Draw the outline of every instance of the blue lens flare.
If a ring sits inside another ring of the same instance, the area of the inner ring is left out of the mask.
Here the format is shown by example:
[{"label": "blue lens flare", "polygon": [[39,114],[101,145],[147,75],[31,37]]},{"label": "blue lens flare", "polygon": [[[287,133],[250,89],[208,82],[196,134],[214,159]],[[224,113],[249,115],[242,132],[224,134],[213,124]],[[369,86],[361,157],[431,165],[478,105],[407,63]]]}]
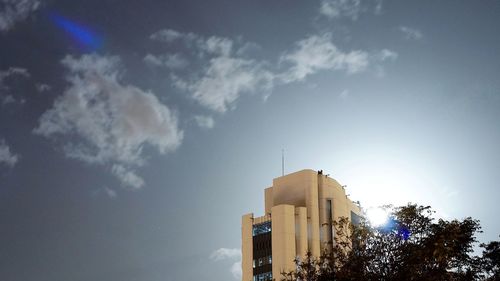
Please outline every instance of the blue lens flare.
[{"label": "blue lens flare", "polygon": [[395,233],[397,230],[397,233],[401,239],[405,240],[405,241],[409,239],[411,235],[411,231],[405,226],[395,219],[391,217],[390,217],[385,224],[375,228],[379,231],[383,233]]},{"label": "blue lens flare", "polygon": [[400,225],[398,229],[398,233],[403,240],[408,240],[411,234],[410,230],[406,227],[402,225]]},{"label": "blue lens flare", "polygon": [[102,46],[102,39],[96,34],[87,28],[77,23],[57,14],[53,13],[49,16],[53,22],[67,33],[82,47],[88,50],[94,51],[98,49]]}]

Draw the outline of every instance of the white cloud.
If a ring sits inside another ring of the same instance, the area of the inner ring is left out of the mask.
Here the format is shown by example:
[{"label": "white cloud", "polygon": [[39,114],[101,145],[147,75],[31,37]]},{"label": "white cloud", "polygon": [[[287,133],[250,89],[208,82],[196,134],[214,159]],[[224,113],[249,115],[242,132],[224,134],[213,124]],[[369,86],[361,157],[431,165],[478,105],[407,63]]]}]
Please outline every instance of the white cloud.
[{"label": "white cloud", "polygon": [[[295,42],[293,49],[283,52],[279,59],[278,69],[271,69],[271,64],[247,56],[244,50],[256,48],[250,43],[245,43],[240,40],[235,41],[228,38],[213,36],[206,38],[193,33],[182,33],[168,28],[154,33],[151,38],[169,43],[176,41],[183,42],[186,48],[182,53],[182,57],[189,61],[189,70],[171,67],[170,77],[174,86],[186,92],[201,105],[214,111],[222,113],[234,108],[238,99],[245,94],[261,93],[265,100],[277,83],[285,84],[303,80],[308,76],[324,70],[340,70],[351,74],[365,71],[369,66],[372,60],[376,62],[397,59],[397,53],[387,49],[375,54],[360,50],[342,51],[334,44],[330,33],[316,34]],[[165,66],[164,61],[172,54],[156,55],[149,54],[143,59],[152,65]],[[381,4],[380,0],[375,3]]]},{"label": "white cloud", "polygon": [[10,68],[4,71],[0,71],[0,105],[4,105],[17,102],[13,95],[9,94],[10,90],[10,89],[7,85],[7,81],[14,78],[29,78],[30,74],[27,70],[27,69],[16,67],[10,67]]},{"label": "white cloud", "polygon": [[7,143],[2,139],[0,139],[0,164],[4,164],[8,166],[12,167],[18,162],[19,158],[19,156],[13,153]]},{"label": "white cloud", "polygon": [[268,91],[272,88],[273,84],[274,75],[265,69],[263,65],[253,60],[223,56],[219,56],[211,59],[206,67],[199,77],[185,81],[176,81],[177,86],[184,85],[183,89],[191,93],[192,97],[201,104],[211,109],[222,113],[233,107],[236,100],[244,93],[253,93],[260,89],[264,92]]},{"label": "white cloud", "polygon": [[61,96],[56,99],[52,108],[48,110],[40,117],[38,127],[34,129],[34,133],[47,137],[56,137],[67,136],[69,140],[63,149],[67,157],[78,159],[84,162],[102,164],[113,164],[112,172],[125,184],[133,188],[137,188],[144,185],[144,181],[131,170],[132,167],[139,167],[146,162],[142,151],[145,146],[155,148],[162,154],[176,149],[182,143],[183,133],[178,127],[177,117],[166,105],[162,104],[154,94],[131,85],[124,85],[120,80],[121,71],[119,58],[112,56],[102,56],[91,54],[75,58],[67,55],[61,62],[69,71],[67,78],[69,85]]},{"label": "white cloud", "polygon": [[241,280],[242,274],[242,270],[241,259],[240,261],[234,262],[232,265],[230,270],[236,280]]},{"label": "white cloud", "polygon": [[143,187],[145,183],[143,179],[135,173],[136,172],[129,169],[128,169],[122,165],[116,165],[118,164],[113,165],[112,170],[113,174],[126,186],[133,187],[131,188],[138,189],[142,187]]},{"label": "white cloud", "polygon": [[227,38],[218,37],[214,36],[210,36],[206,41],[201,44],[200,45],[201,48],[208,53],[224,56],[230,56],[232,51],[233,45],[233,41]]},{"label": "white cloud", "polygon": [[[242,94],[249,93],[261,92],[265,95],[273,86],[274,74],[268,70],[265,63],[244,57],[243,49],[248,49],[248,43],[235,50],[235,42],[227,38],[212,36],[206,39],[198,35],[191,33],[182,33],[168,29],[153,34],[152,37],[157,38],[168,38],[161,41],[170,42],[179,39],[184,39],[189,48],[193,53],[191,56],[192,60],[198,60],[197,66],[193,68],[189,75],[173,73],[171,77],[175,86],[189,93],[192,98],[202,105],[212,110],[222,113],[235,106],[235,102]],[[153,57],[150,57],[149,61],[153,62]]]},{"label": "white cloud", "polygon": [[219,248],[210,255],[210,259],[215,260],[213,261],[229,260],[234,261],[231,266],[230,271],[236,280],[237,279],[241,279],[242,274],[241,263],[241,250],[237,248]]},{"label": "white cloud", "polygon": [[26,77],[30,77],[30,73],[27,70],[27,69],[19,67],[10,67],[8,70],[4,71],[0,71],[0,81],[1,81],[6,78],[13,75],[18,75]]},{"label": "white cloud", "polygon": [[210,129],[214,127],[215,123],[214,119],[210,116],[206,116],[199,115],[195,116],[194,115],[194,120],[195,120],[199,127],[206,129]]},{"label": "white cloud", "polygon": [[347,99],[348,98],[350,93],[349,94],[349,90],[345,89],[339,94],[339,98],[343,100]]},{"label": "white cloud", "polygon": [[210,259],[217,261],[228,259],[236,259],[241,258],[241,249],[235,248],[220,248],[216,250],[210,255]]},{"label": "white cloud", "polygon": [[10,31],[17,22],[25,20],[30,14],[38,9],[41,5],[41,1],[35,0],[0,0],[0,31]]},{"label": "white cloud", "polygon": [[376,15],[378,15],[382,14],[383,10],[383,0],[375,0],[375,6],[374,11]]},{"label": "white cloud", "polygon": [[117,197],[117,192],[114,190],[110,188],[105,186],[103,189],[105,193],[109,198],[113,199]]},{"label": "white cloud", "polygon": [[338,49],[333,43],[330,34],[324,34],[322,35],[313,35],[306,38],[295,43],[296,47],[294,51],[283,54],[279,60],[283,63],[287,63],[291,64],[290,69],[282,75],[282,81],[287,82],[300,81],[309,75],[313,74],[321,70],[344,70],[351,74],[363,71],[369,66],[369,56],[366,52],[358,50],[348,52],[344,52]]},{"label": "white cloud", "polygon": [[36,83],[36,88],[38,92],[45,92],[50,90],[51,88],[48,84],[38,83],[37,85]]},{"label": "white cloud", "polygon": [[179,54],[171,54],[159,55],[147,54],[144,58],[143,60],[148,64],[155,66],[163,66],[172,69],[180,69],[184,68],[188,66],[189,62]]},{"label": "white cloud", "polygon": [[387,49],[382,49],[378,55],[378,59],[381,61],[387,61],[385,60],[393,61],[397,59],[398,57],[398,53],[395,52]]},{"label": "white cloud", "polygon": [[155,32],[151,36],[150,34],[150,39],[167,42],[172,42],[176,40],[184,37],[184,34],[181,33],[177,31],[170,29],[166,29]]},{"label": "white cloud", "polygon": [[322,0],[320,7],[320,13],[328,18],[332,19],[344,17],[350,18],[356,21],[362,9],[361,4],[361,0]]},{"label": "white cloud", "polygon": [[423,38],[423,35],[421,31],[417,29],[408,27],[406,26],[400,26],[399,29],[404,35],[406,39],[417,40],[419,40]]}]

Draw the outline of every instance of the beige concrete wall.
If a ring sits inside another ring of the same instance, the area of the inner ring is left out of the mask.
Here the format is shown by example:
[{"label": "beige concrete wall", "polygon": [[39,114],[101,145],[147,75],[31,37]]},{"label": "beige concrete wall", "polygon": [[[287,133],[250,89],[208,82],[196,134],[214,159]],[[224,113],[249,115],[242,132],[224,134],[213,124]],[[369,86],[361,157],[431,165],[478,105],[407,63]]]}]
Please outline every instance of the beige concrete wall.
[{"label": "beige concrete wall", "polygon": [[273,259],[272,264],[272,272],[274,280],[280,280],[281,272],[287,272],[295,269],[294,259],[296,255],[295,238],[295,207],[292,205],[278,205],[271,208],[272,224],[272,255]]},{"label": "beige concrete wall", "polygon": [[308,249],[313,255],[318,256],[321,254],[320,247],[320,236],[318,194],[317,172],[313,170],[307,169],[273,179],[272,194],[274,206],[282,204],[286,204],[293,205],[297,207],[307,207],[308,225],[307,229],[308,233]]},{"label": "beige concrete wall", "polygon": [[306,191],[306,205],[308,216],[308,248],[312,255],[318,257],[321,255],[320,244],[320,235],[319,212],[318,189],[317,176],[316,172],[309,175],[309,185]]},{"label": "beige concrete wall", "polygon": [[241,262],[242,270],[242,281],[253,281],[253,213],[242,216],[242,224],[241,228],[242,238],[242,243],[241,247],[242,253],[242,264]]},{"label": "beige concrete wall", "polygon": [[265,214],[269,214],[271,213],[271,209],[274,205],[273,198],[273,188],[271,187],[265,189]]},{"label": "beige concrete wall", "polygon": [[307,208],[303,207],[295,207],[295,226],[296,248],[296,256],[297,256],[302,258],[306,256],[308,249],[307,225]]}]

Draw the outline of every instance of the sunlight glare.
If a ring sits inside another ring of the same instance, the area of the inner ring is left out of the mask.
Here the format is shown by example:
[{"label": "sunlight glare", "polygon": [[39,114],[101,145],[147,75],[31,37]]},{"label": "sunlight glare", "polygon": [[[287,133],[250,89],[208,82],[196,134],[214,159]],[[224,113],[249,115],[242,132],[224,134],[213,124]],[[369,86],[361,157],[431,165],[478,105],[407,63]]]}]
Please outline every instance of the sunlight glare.
[{"label": "sunlight glare", "polygon": [[371,208],[367,210],[367,214],[368,220],[369,220],[371,225],[376,227],[381,226],[387,223],[388,219],[388,213],[385,209],[381,208]]}]

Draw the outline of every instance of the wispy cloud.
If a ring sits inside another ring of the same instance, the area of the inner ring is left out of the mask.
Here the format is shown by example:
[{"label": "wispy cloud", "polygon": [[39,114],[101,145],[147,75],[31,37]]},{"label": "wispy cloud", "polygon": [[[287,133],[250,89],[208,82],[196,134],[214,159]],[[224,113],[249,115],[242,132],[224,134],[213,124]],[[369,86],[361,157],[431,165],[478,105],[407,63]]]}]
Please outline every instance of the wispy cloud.
[{"label": "wispy cloud", "polygon": [[408,27],[406,26],[401,26],[398,28],[400,32],[402,32],[406,39],[415,40],[419,40],[423,38],[423,35],[421,31],[417,29]]},{"label": "wispy cloud", "polygon": [[181,144],[183,137],[183,132],[179,129],[176,115],[151,92],[142,90],[132,85],[124,85],[120,78],[122,71],[119,57],[92,55],[82,55],[79,59],[68,55],[62,60],[62,64],[69,70],[67,78],[69,85],[61,96],[56,99],[51,109],[47,110],[40,118],[38,127],[34,129],[34,133],[47,137],[59,137],[66,136],[69,140],[64,147],[64,151],[67,157],[77,159],[88,163],[105,164],[112,164],[112,171],[122,182],[127,187],[138,188],[144,185],[144,181],[133,171],[133,167],[139,167],[145,164],[145,158],[143,154],[143,148],[147,146],[155,148],[162,154],[174,150]]},{"label": "wispy cloud", "polygon": [[233,276],[236,280],[241,280],[242,274],[242,270],[241,259],[240,261],[234,262],[232,265],[230,270]]},{"label": "wispy cloud", "polygon": [[217,261],[227,259],[234,259],[241,258],[241,250],[237,248],[220,248],[216,250],[210,255],[210,259]]},{"label": "wispy cloud", "polygon": [[399,55],[394,51],[388,49],[384,49],[380,51],[376,56],[379,60],[380,61],[393,61],[397,59]]},{"label": "wispy cloud", "polygon": [[[244,56],[244,50],[248,47],[245,43],[235,47],[236,43],[231,39],[217,36],[203,37],[193,33],[183,33],[169,29],[153,33],[150,38],[173,44],[175,40],[181,40],[192,53],[190,58],[197,61],[189,74],[173,72],[171,77],[175,86],[189,93],[192,98],[202,105],[212,110],[222,113],[234,107],[237,99],[243,94],[251,94],[257,92],[268,92],[273,86],[274,74],[267,69],[267,64]],[[177,56],[180,54],[166,54],[167,57]]]},{"label": "wispy cloud", "polygon": [[37,91],[39,92],[43,92],[50,91],[51,89],[50,85],[41,83],[37,83],[36,86]]},{"label": "wispy cloud", "polygon": [[210,116],[197,115],[193,117],[196,123],[197,123],[199,127],[206,129],[210,129],[214,127],[215,123],[214,119]]},{"label": "wispy cloud", "polygon": [[359,50],[344,52],[338,49],[333,42],[330,34],[326,33],[321,35],[313,35],[306,38],[295,43],[295,50],[283,54],[280,59],[281,63],[290,64],[290,69],[281,76],[281,79],[286,82],[301,81],[309,75],[313,74],[321,70],[344,70],[351,74],[363,71],[369,66],[369,56],[367,52]]},{"label": "wispy cloud", "polygon": [[19,156],[12,152],[9,146],[5,141],[4,139],[0,139],[0,164],[3,164],[12,167],[16,165],[19,159]]},{"label": "wispy cloud", "polygon": [[216,261],[229,260],[234,261],[231,266],[230,271],[236,280],[237,279],[241,279],[242,274],[241,265],[241,250],[236,248],[220,248],[216,250],[210,255],[210,259]]},{"label": "wispy cloud", "polygon": [[12,29],[16,23],[25,20],[33,12],[39,9],[41,5],[41,1],[35,0],[0,0],[0,31],[6,32]]},{"label": "wispy cloud", "polygon": [[164,29],[156,32],[150,35],[150,39],[169,43],[181,38],[188,37],[198,37],[191,33],[185,34],[175,30],[169,29]]},{"label": "wispy cloud", "polygon": [[181,69],[187,67],[189,64],[189,62],[179,54],[171,54],[159,55],[147,54],[144,58],[143,60],[148,64],[154,66],[161,66],[166,67],[172,69]]},{"label": "wispy cloud", "polygon": [[320,6],[320,13],[328,18],[332,19],[344,17],[350,18],[356,21],[361,11],[361,0],[322,0]]},{"label": "wispy cloud", "polygon": [[321,0],[320,3],[319,14],[329,19],[337,19],[346,18],[350,19],[354,21],[358,19],[362,13],[370,12],[378,15],[382,13],[383,5],[383,0],[371,0],[367,1],[357,0]]},{"label": "wispy cloud", "polygon": [[339,98],[343,100],[345,100],[349,97],[350,93],[349,90],[345,89],[339,94]]},{"label": "wispy cloud", "polygon": [[0,105],[4,105],[19,102],[11,93],[11,89],[8,85],[8,81],[19,78],[30,78],[30,73],[25,68],[15,67],[11,67],[4,71],[0,71]]}]

